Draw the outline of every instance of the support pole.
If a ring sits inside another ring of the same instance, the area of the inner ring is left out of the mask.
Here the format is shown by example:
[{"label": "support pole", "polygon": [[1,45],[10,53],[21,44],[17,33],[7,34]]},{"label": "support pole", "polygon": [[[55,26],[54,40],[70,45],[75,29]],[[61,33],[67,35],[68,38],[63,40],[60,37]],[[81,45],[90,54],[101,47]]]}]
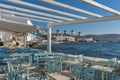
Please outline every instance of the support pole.
[{"label": "support pole", "polygon": [[27,47],[26,44],[27,46],[26,40],[27,42],[27,35],[25,35],[25,48]]},{"label": "support pole", "polygon": [[0,20],[2,20],[2,12],[0,10]]},{"label": "support pole", "polygon": [[49,24],[48,27],[48,31],[47,29],[48,36],[48,40],[47,51],[50,52],[51,52],[51,33],[52,29],[50,28],[52,28]]},{"label": "support pole", "polygon": [[24,48],[26,48],[26,44],[27,36],[28,35],[24,34]]}]

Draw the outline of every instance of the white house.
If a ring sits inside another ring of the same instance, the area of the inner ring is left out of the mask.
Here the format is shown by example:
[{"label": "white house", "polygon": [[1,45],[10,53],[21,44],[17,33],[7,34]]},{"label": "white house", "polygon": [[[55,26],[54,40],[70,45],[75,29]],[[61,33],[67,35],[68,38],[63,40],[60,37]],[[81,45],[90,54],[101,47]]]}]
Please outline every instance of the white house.
[{"label": "white house", "polygon": [[[30,20],[17,18],[15,15],[8,13],[0,13],[0,18],[1,20],[5,20],[13,22],[15,21],[17,23],[23,23],[29,25],[33,25],[31,21]],[[12,32],[8,31],[1,30],[0,33],[0,37],[2,41],[7,41],[13,38],[14,34]],[[33,40],[34,36],[33,34],[28,33],[27,37],[27,41]],[[9,24],[8,27],[9,29]],[[2,25],[1,26],[2,28]],[[17,28],[16,27],[16,29],[17,29]]]},{"label": "white house", "polygon": [[75,37],[67,34],[68,35],[58,34],[60,35],[54,34],[53,35],[53,40],[58,41],[75,41]]}]

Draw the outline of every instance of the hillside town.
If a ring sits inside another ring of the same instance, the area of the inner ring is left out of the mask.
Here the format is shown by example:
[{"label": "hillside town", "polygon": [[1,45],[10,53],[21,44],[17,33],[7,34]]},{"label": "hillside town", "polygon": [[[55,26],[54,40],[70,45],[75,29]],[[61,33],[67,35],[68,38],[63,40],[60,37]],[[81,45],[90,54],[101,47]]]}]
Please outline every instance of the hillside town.
[{"label": "hillside town", "polygon": [[[64,30],[62,34],[60,30],[56,30],[56,32],[54,33],[52,33],[52,41],[55,42],[77,42],[75,41],[85,42],[83,41],[89,42],[94,41],[93,38],[85,38],[81,36],[81,32],[79,32],[76,34],[74,34],[74,30],[70,30],[72,31],[69,33],[67,33],[67,30]],[[39,40],[43,42],[47,42],[47,33],[38,33],[35,37],[34,39]]]}]

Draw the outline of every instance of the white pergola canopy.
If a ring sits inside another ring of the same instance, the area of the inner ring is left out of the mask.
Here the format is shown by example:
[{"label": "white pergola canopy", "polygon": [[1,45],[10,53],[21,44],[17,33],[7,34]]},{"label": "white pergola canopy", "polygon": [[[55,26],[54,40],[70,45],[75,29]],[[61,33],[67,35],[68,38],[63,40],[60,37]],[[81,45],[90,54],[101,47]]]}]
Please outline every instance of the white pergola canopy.
[{"label": "white pergola canopy", "polygon": [[[3,0],[4,2],[8,2],[20,5],[25,7],[29,7],[29,9],[18,7],[11,5],[0,3],[1,12],[7,12],[15,14],[19,16],[21,16],[25,18],[28,18],[34,21],[41,22],[45,22],[49,24],[49,22],[51,26],[63,25],[65,24],[66,25],[74,23],[75,20],[75,24],[82,24],[80,23],[82,22],[86,23],[87,18],[88,19],[87,24],[89,21],[89,19],[91,19],[90,22],[95,22],[94,19],[98,19],[100,20],[98,21],[107,21],[103,19],[100,19],[98,18],[104,18],[104,17],[106,18],[106,16],[95,13],[82,9],[78,8],[79,7],[71,6],[71,5],[59,2],[56,0],[38,0],[38,2],[42,2],[53,5],[59,7],[70,10],[72,11],[81,13],[87,15],[92,16],[92,18],[89,18],[85,16],[75,15],[77,14],[69,13],[64,11],[56,10],[58,9],[49,8],[45,6],[37,5],[39,4],[30,3],[29,1],[21,0]],[[93,0],[79,0],[85,3],[90,4],[92,6],[97,7],[108,12],[112,13],[113,15],[108,17],[112,17],[115,19],[106,19],[108,20],[116,20],[115,14],[116,15],[120,15],[120,12],[116,10],[99,3]],[[46,11],[50,12],[52,13],[47,13],[38,11],[35,9]],[[59,14],[57,15],[53,15],[55,14]],[[53,13],[54,13],[54,14],[50,14]],[[31,11],[30,9],[31,7]],[[35,10],[33,10],[34,8]],[[8,10],[9,9],[11,10]],[[118,21],[118,18],[117,19]],[[77,20],[77,23],[76,22]]]},{"label": "white pergola canopy", "polygon": [[[49,8],[46,6],[39,5],[34,3],[30,3],[29,1],[23,0],[2,0],[4,3],[7,2],[13,3],[19,5],[23,7],[19,7],[11,5],[0,3],[1,12],[6,12],[17,15],[19,17],[32,20],[33,21],[39,22],[43,22],[48,23],[48,29],[49,27],[48,33],[49,31],[48,38],[49,38],[48,43],[48,51],[51,52],[51,27],[56,26],[65,25],[76,24],[80,24],[92,22],[108,21],[113,20],[120,20],[120,11],[118,11],[110,7],[104,5],[95,1],[96,0],[78,0],[80,1],[103,10],[103,11],[111,13],[112,15],[105,16],[103,15],[86,10],[73,6],[69,5],[70,4],[60,2],[56,0],[36,0],[39,2],[48,3],[46,4],[50,5],[63,8],[69,10],[73,11],[74,12],[81,13],[92,17],[88,18],[88,17],[75,14],[64,11],[59,10],[52,8],[54,7]],[[29,29],[28,31],[34,29],[30,26],[28,26],[32,28],[33,29]],[[29,7],[28,9],[26,8],[21,8],[24,7]],[[0,22],[0,24],[4,24],[2,23]],[[21,25],[19,24],[19,26],[23,26]],[[8,24],[10,24],[9,21]],[[25,32],[24,29],[23,32]],[[46,12],[41,12],[44,11]],[[49,12],[51,13],[46,13]],[[5,23],[4,25],[6,25]],[[12,27],[12,24],[11,25]],[[2,27],[1,28],[2,30]]]},{"label": "white pergola canopy", "polygon": [[15,34],[18,33],[28,33],[36,30],[37,28],[35,25],[34,27],[30,20],[25,19],[20,17],[15,16],[14,14],[4,13],[0,13],[0,31],[5,31],[10,32]]},{"label": "white pergola canopy", "polygon": [[27,33],[33,31],[35,31],[35,27],[34,26],[26,25],[15,23],[13,23],[5,21],[0,20],[0,29],[1,31],[5,31],[15,33]]}]

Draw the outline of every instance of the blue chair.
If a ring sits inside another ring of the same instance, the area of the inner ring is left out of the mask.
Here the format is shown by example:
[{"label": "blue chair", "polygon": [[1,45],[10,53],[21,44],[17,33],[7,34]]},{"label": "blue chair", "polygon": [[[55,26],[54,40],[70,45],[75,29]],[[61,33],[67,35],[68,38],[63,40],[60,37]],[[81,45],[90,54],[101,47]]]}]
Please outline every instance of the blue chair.
[{"label": "blue chair", "polygon": [[96,72],[98,71],[89,67],[85,67],[84,70],[85,68],[84,73],[84,79],[82,80],[101,80],[97,74],[99,74]]},{"label": "blue chair", "polygon": [[22,53],[27,54],[25,53],[29,53],[31,49],[29,48],[25,48],[27,49],[22,50]]},{"label": "blue chair", "polygon": [[[15,69],[13,68],[13,64],[9,61],[7,62],[8,70],[8,80],[26,80],[25,77],[26,75],[27,77],[27,71],[26,70],[18,69],[20,68],[20,64],[17,65],[17,69]],[[24,75],[24,76],[23,77],[23,75]]]},{"label": "blue chair", "polygon": [[9,52],[8,48],[4,47],[0,49],[0,52],[3,53],[8,54]]},{"label": "blue chair", "polygon": [[30,54],[32,61],[30,62],[34,63],[34,56],[35,56],[33,52],[32,54]]},{"label": "blue chair", "polygon": [[111,58],[113,59],[109,59],[108,62],[108,67],[115,68],[117,67],[118,63],[118,62],[117,58]]},{"label": "blue chair", "polygon": [[83,79],[84,75],[84,66],[76,65],[77,64],[72,64],[71,67],[71,76],[76,76],[76,79],[79,80]]},{"label": "blue chair", "polygon": [[83,62],[84,60],[83,56],[84,57],[83,55],[78,55],[78,60],[79,62]]},{"label": "blue chair", "polygon": [[23,51],[19,48],[18,47],[14,48],[14,53],[21,53]]},{"label": "blue chair", "polygon": [[54,62],[55,63],[55,67],[57,72],[61,72],[62,70],[62,56],[57,56]]},{"label": "blue chair", "polygon": [[55,71],[55,65],[54,60],[47,60],[45,63],[45,67],[44,67],[48,72],[52,72]]},{"label": "blue chair", "polygon": [[112,78],[111,80],[120,80],[120,73],[114,72],[113,71]]}]

